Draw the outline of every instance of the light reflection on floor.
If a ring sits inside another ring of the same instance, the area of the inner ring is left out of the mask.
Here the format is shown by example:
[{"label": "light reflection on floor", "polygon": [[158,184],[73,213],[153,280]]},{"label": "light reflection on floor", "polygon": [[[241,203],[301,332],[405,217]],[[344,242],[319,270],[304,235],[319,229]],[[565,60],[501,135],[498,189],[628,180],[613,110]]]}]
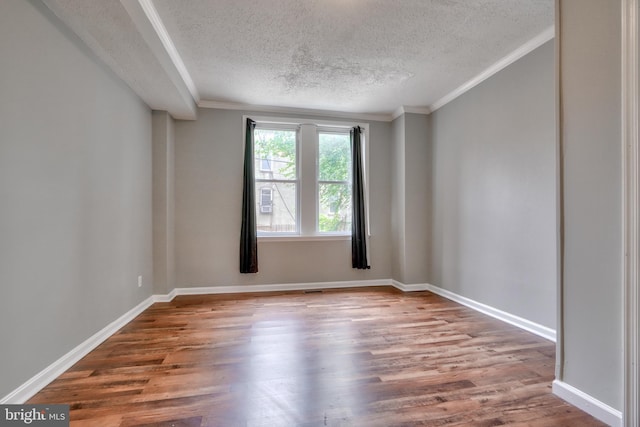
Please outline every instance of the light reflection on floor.
[{"label": "light reflection on floor", "polygon": [[[317,420],[327,424],[330,420],[348,421],[353,415],[351,410],[360,406],[360,396],[352,381],[341,375],[342,372],[353,372],[357,370],[356,351],[351,345],[353,336],[358,331],[349,323],[323,323],[320,329],[302,325],[303,320],[292,314],[273,319],[257,321],[251,331],[251,338],[246,350],[252,355],[248,364],[245,402],[242,406],[248,410],[243,415],[249,425],[271,425],[269,419],[281,425],[301,425],[311,420]],[[302,331],[315,330],[305,338],[300,336]],[[320,370],[323,375],[316,375]]]}]

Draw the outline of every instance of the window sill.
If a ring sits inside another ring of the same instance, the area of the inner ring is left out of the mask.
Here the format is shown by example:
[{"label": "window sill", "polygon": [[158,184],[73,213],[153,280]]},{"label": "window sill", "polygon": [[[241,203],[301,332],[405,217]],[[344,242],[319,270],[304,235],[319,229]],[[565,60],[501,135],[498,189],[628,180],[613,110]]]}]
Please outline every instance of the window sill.
[{"label": "window sill", "polygon": [[278,236],[269,235],[265,236],[258,236],[258,242],[291,242],[314,241],[340,241],[351,240],[351,235],[294,235]]}]

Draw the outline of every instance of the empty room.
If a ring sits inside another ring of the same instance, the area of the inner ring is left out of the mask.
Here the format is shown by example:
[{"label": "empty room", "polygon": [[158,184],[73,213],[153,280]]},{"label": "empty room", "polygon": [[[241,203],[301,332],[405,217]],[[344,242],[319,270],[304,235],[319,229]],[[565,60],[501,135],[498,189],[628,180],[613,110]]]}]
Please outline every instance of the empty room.
[{"label": "empty room", "polygon": [[640,212],[638,0],[311,0],[0,0],[0,425],[147,426],[640,426],[639,314]]}]

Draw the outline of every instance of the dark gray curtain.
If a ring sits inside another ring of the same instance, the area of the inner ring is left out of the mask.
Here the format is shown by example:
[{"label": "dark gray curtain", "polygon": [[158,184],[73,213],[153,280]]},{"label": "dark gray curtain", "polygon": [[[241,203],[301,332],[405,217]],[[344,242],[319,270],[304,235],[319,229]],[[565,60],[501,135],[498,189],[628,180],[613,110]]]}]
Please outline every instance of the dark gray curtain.
[{"label": "dark gray curtain", "polygon": [[245,140],[244,163],[243,192],[242,219],[240,246],[240,273],[258,273],[258,267],[257,242],[256,217],[255,188],[254,179],[254,130],[256,125],[255,121],[248,118],[246,124],[246,135]]},{"label": "dark gray curtain", "polygon": [[352,128],[350,133],[351,139],[352,163],[352,181],[353,185],[352,190],[353,197],[352,204],[352,267],[359,269],[369,269],[367,250],[366,204],[364,182],[364,172],[362,154],[362,129],[359,126]]}]

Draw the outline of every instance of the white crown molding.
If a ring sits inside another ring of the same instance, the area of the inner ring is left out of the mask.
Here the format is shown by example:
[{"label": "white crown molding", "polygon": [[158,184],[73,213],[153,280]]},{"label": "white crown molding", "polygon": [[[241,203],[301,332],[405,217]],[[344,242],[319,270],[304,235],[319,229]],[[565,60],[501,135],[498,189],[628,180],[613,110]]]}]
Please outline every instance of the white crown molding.
[{"label": "white crown molding", "polygon": [[419,107],[403,106],[404,113],[415,114],[420,114],[427,115],[431,113],[431,112],[430,108],[426,107]]},{"label": "white crown molding", "polygon": [[392,114],[391,116],[392,120],[394,120],[404,114],[404,110],[403,106],[399,106]]},{"label": "white crown molding", "polygon": [[201,100],[197,105],[201,108],[236,110],[256,112],[263,112],[283,114],[296,114],[335,118],[388,122],[393,120],[392,114],[379,114],[359,113],[343,112],[326,110],[271,106],[246,104],[231,102],[226,102],[210,100]]},{"label": "white crown molding", "polygon": [[431,112],[435,111],[463,94],[511,64],[555,37],[555,27],[551,26],[545,30],[540,34],[518,48],[489,67],[484,71],[457,88],[448,94],[433,103],[428,107]]},{"label": "white crown molding", "polygon": [[29,380],[7,395],[0,399],[0,404],[22,404],[63,373],[112,335],[153,304],[155,297],[149,297],[108,325],[93,335],[57,360],[41,371]]},{"label": "white crown molding", "polygon": [[574,387],[562,381],[554,380],[552,384],[552,388],[553,394],[610,426],[615,427],[622,427],[622,413],[617,410]]},{"label": "white crown molding", "polygon": [[431,113],[431,110],[427,107],[418,107],[404,106],[400,106],[393,113],[391,117],[393,121],[400,116],[406,113],[419,114],[427,115]]},{"label": "white crown molding", "polygon": [[638,84],[639,74],[639,14],[639,0],[622,0],[622,77],[621,81],[622,111],[622,123],[624,208],[623,212],[624,244],[624,316],[624,427],[640,426],[640,277],[640,230],[638,225],[640,220],[640,187],[638,183],[640,175],[639,116],[640,89]]},{"label": "white crown molding", "polygon": [[430,284],[426,284],[426,289],[436,294],[490,316],[532,333],[553,342],[556,340],[556,331],[552,329],[534,322],[487,305]]},{"label": "white crown molding", "polygon": [[197,88],[184,63],[165,27],[154,5],[152,0],[137,0],[140,6],[149,20],[172,62],[173,63],[196,103],[200,102],[200,97]]}]

